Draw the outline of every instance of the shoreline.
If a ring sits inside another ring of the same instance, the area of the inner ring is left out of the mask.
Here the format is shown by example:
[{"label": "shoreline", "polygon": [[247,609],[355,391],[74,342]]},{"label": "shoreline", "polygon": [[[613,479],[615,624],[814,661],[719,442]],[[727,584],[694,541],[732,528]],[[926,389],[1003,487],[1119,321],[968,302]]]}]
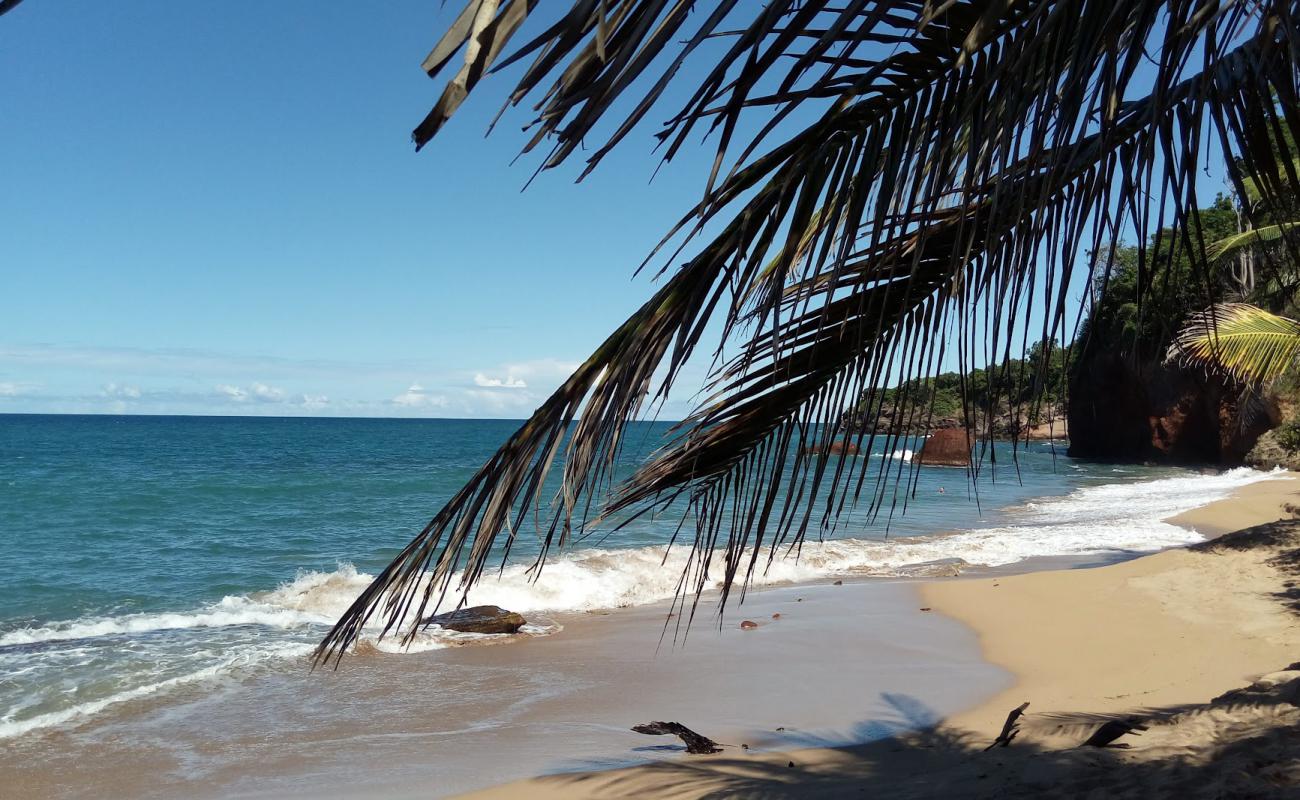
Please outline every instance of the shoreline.
[{"label": "shoreline", "polygon": [[[52,733],[0,751],[0,774],[16,796],[195,798],[419,798],[447,796],[541,773],[564,776],[679,760],[677,739],[636,735],[629,726],[659,719],[684,720],[737,753],[742,742],[756,755],[812,746],[834,747],[887,737],[954,712],[1005,686],[1011,676],[983,660],[973,633],[947,616],[920,613],[916,581],[875,581],[786,586],[756,593],[718,629],[713,600],[703,602],[686,645],[674,646],[671,628],[661,643],[666,603],[625,609],[613,613],[565,615],[561,633],[498,646],[468,646],[404,655],[376,652],[352,657],[336,672],[303,670],[265,675],[221,693],[143,702],[117,721]],[[760,623],[756,630],[741,630],[742,617]]]},{"label": "shoreline", "polygon": [[[963,753],[1001,726],[1007,698],[1031,690],[1033,703],[1022,740],[1040,745],[1039,713],[1083,710],[1073,696],[1054,697],[1033,682],[1045,667],[1016,661],[1022,650],[1060,659],[1062,648],[1032,640],[1000,648],[995,637],[1023,635],[1025,623],[1005,624],[1006,609],[980,599],[994,584],[1001,599],[1027,596],[1017,584],[1050,574],[1067,583],[1189,552],[1178,548],[1132,559],[1123,551],[1032,557],[1005,566],[965,568],[957,577],[899,577],[837,576],[755,590],[716,627],[714,598],[703,599],[688,646],[676,647],[671,627],[661,642],[667,601],[608,611],[555,614],[561,633],[502,646],[464,647],[398,655],[377,652],[352,657],[338,673],[274,672],[222,690],[135,701],[120,714],[29,740],[15,740],[0,764],[7,785],[33,796],[92,797],[98,792],[145,797],[427,797],[526,798],[635,796],[691,798],[710,791],[758,792],[777,797],[855,796],[865,781],[904,797],[908,770],[929,774],[949,768],[935,753]],[[1235,517],[1222,504],[1258,508],[1282,484],[1300,486],[1295,474],[1236,487],[1228,498],[1170,519],[1201,531]],[[731,746],[718,756],[683,756],[675,739],[637,736],[627,728],[652,719],[677,720]],[[1043,612],[1069,603],[1071,592],[1057,591],[1052,603],[1023,603]],[[1245,680],[1219,674],[1203,684],[1232,679],[1217,692]],[[759,630],[739,630],[741,619],[757,620]],[[1144,625],[1163,625],[1158,609]],[[1179,703],[1209,698],[1185,692]]]},{"label": "shoreline", "polygon": [[[1264,595],[1271,590],[1273,576],[1255,567],[1256,560],[1224,570],[1184,546],[1097,568],[1031,572],[950,584],[927,583],[921,591],[935,609],[977,630],[985,658],[1016,675],[1015,685],[979,706],[949,718],[949,724],[975,730],[997,730],[1012,707],[1034,696],[1034,714],[1067,713],[1101,714],[1145,707],[1201,702],[1261,675],[1287,666],[1300,652],[1300,627],[1285,616],[1282,606]],[[1293,474],[1241,487],[1227,498],[1172,517],[1168,521],[1197,530],[1211,541],[1230,532],[1287,518],[1283,505],[1300,499],[1300,476]],[[1171,665],[1184,660],[1197,665],[1181,671]],[[1234,584],[1214,586],[1212,582],[1231,577]],[[1216,653],[1213,659],[1202,658],[1204,652]]]},{"label": "shoreline", "polygon": [[[915,581],[927,607],[976,631],[985,661],[1009,671],[1013,682],[1006,688],[930,728],[856,746],[753,754],[680,757],[676,761],[594,773],[540,776],[463,795],[466,800],[633,797],[686,798],[752,793],[768,797],[850,797],[879,792],[894,797],[958,796],[1040,796],[1067,781],[1110,791],[1132,790],[1133,782],[1172,789],[1189,774],[1197,787],[1212,743],[1228,736],[1214,727],[1226,726],[1252,741],[1274,735],[1275,714],[1259,721],[1248,711],[1221,708],[1223,695],[1291,665],[1300,655],[1300,619],[1275,598],[1282,578],[1268,562],[1272,552],[1209,553],[1178,547],[1099,566]],[[1289,518],[1285,504],[1300,501],[1300,474],[1288,473],[1239,488],[1228,497],[1168,519],[1213,539],[1230,531]],[[1151,729],[1128,750],[1078,748],[1083,739],[1107,720],[1134,716],[1150,719]],[[1016,742],[981,762],[978,755],[995,738],[1011,709],[1029,700]],[[1281,685],[1297,672],[1266,679],[1252,687]],[[1163,768],[1172,757],[1184,770]]]}]

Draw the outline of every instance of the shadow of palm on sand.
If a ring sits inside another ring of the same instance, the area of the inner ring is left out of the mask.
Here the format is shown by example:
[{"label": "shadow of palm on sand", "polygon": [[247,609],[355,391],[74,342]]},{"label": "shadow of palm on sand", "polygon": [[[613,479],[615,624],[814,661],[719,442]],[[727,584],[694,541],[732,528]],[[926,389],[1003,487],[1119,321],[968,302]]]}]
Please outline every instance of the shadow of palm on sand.
[{"label": "shadow of palm on sand", "polygon": [[[897,717],[864,721],[852,728],[859,744],[825,746],[836,738],[795,730],[783,742],[788,752],[729,751],[721,755],[646,762],[627,770],[583,771],[583,762],[572,762],[533,783],[544,797],[755,799],[801,798],[1060,797],[1205,797],[1292,798],[1300,773],[1300,671],[1275,673],[1286,678],[1230,692],[1207,704],[1135,709],[1124,714],[1029,714],[1027,725],[1044,735],[987,750],[997,732],[980,735],[944,727],[926,705],[908,695],[882,695]],[[1122,747],[1086,747],[1081,744],[1106,722],[1137,719],[1150,727],[1131,751]]]}]

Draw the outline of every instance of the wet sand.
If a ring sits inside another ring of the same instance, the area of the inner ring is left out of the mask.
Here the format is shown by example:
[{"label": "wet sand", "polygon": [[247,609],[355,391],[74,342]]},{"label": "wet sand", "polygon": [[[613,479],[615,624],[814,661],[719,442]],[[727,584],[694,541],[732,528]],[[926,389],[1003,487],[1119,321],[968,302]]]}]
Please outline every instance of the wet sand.
[{"label": "wet sand", "polygon": [[[573,798],[684,798],[751,796],[770,798],[888,797],[1296,796],[1300,781],[1300,654],[1300,622],[1295,597],[1300,594],[1300,522],[1280,522],[1192,549],[1177,549],[1102,567],[924,583],[927,605],[974,628],[987,659],[1008,669],[1016,678],[1005,691],[924,731],[855,747],[794,750],[783,753],[704,756],[610,772],[545,776],[472,795],[478,800]],[[1247,487],[1232,497],[1180,517],[1181,524],[1237,528],[1291,516],[1284,506],[1300,500],[1300,479],[1292,474]],[[1123,749],[1080,747],[1106,721],[1140,719],[1149,729],[1123,739]],[[1031,704],[1012,746],[987,751],[1011,709],[1028,700]]]},{"label": "wet sand", "polygon": [[[703,604],[687,640],[674,645],[672,629],[661,642],[666,605],[561,617],[562,633],[513,644],[463,647],[403,655],[373,653],[346,659],[340,671],[308,674],[306,665],[225,686],[126,705],[78,727],[6,742],[0,761],[6,797],[440,797],[539,774],[571,774],[681,758],[677,740],[631,733],[630,726],[659,719],[683,721],[723,743],[751,746],[749,753],[860,743],[927,726],[994,693],[1010,682],[1008,673],[983,661],[973,632],[954,620],[921,610],[916,582],[879,581],[787,587],[751,594],[719,630],[713,603]],[[743,618],[760,623],[755,630],[740,630]]]}]

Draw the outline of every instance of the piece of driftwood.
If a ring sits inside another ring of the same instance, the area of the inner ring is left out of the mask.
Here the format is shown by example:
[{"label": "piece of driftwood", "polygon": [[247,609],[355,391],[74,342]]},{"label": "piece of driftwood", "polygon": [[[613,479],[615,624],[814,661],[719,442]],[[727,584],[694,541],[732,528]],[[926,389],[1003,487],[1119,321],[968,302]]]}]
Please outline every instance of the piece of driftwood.
[{"label": "piece of driftwood", "polygon": [[686,745],[686,752],[692,754],[708,754],[721,752],[722,748],[717,743],[677,722],[669,722],[656,721],[645,724],[633,726],[631,730],[638,733],[649,735],[674,735],[680,738]]},{"label": "piece of driftwood", "polygon": [[1030,702],[1024,702],[1009,713],[1006,721],[1000,733],[993,743],[985,748],[985,752],[998,746],[1007,747],[1019,733],[1019,719],[1024,713]]},{"label": "piece of driftwood", "polygon": [[1103,747],[1109,746],[1127,748],[1128,744],[1111,744],[1120,737],[1127,734],[1140,735],[1140,731],[1144,731],[1149,728],[1136,720],[1111,720],[1100,726],[1082,746]]}]

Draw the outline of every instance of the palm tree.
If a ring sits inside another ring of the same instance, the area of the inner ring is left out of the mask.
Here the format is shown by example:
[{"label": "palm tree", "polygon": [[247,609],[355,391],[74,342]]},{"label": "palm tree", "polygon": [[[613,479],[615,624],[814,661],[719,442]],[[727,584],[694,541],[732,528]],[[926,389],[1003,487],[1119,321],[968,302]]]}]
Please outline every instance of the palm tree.
[{"label": "palm tree", "polygon": [[[691,557],[681,585],[682,601],[721,580],[723,607],[731,591],[866,494],[872,512],[885,505],[902,476],[831,450],[826,431],[852,406],[877,414],[886,385],[932,375],[946,359],[971,368],[1060,335],[1079,310],[1070,288],[1095,267],[1085,253],[1110,253],[1121,240],[1170,227],[1189,250],[1205,247],[1186,232],[1197,204],[1196,175],[1216,147],[1240,196],[1247,178],[1263,201],[1296,196],[1300,183],[1288,145],[1299,130],[1300,2],[1197,0],[793,0],[690,2],[686,0],[575,0],[570,4],[514,0],[470,0],[426,58],[423,68],[436,78],[464,52],[441,97],[413,133],[417,149],[427,144],[491,72],[512,68],[520,74],[504,104],[536,103],[525,152],[546,147],[540,169],[559,166],[581,151],[590,171],[671,96],[686,99],[656,134],[665,162],[705,132],[716,148],[703,191],[653,255],[664,282],[526,421],[357,599],[319,646],[317,660],[340,658],[371,617],[409,636],[432,607],[469,589],[537,514],[541,564],[600,515],[643,513],[685,500]],[[696,351],[713,360],[707,393],[661,451],[615,488],[611,475],[625,426],[667,392]],[[560,489],[553,496],[543,479],[562,460]],[[705,340],[718,322],[723,343]]]},{"label": "palm tree", "polygon": [[1214,306],[1190,318],[1170,347],[1169,358],[1188,364],[1219,370],[1246,384],[1268,385],[1296,367],[1300,359],[1300,322],[1267,311],[1256,306],[1242,303],[1222,303]]}]

